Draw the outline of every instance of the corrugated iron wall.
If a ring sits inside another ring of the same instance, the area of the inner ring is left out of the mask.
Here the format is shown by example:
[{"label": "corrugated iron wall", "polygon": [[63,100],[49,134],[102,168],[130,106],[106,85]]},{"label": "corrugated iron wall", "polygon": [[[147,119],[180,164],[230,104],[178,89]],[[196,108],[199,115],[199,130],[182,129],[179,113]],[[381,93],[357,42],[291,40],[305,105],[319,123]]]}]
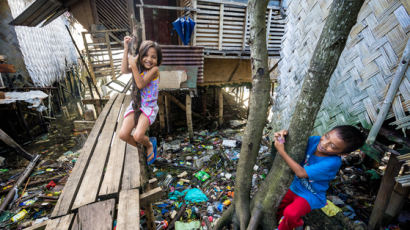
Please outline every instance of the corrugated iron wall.
[{"label": "corrugated iron wall", "polygon": [[[398,0],[369,0],[364,3],[358,16],[357,23],[352,29],[342,55],[330,81],[328,89],[315,123],[315,134],[322,134],[334,126],[342,124],[359,124],[369,129],[376,118],[378,110],[383,102],[386,93],[405,47],[406,43],[410,36],[410,5]],[[272,125],[275,129],[286,128],[289,124],[304,77],[330,8],[331,1],[324,0],[306,1],[298,1],[292,0],[289,4],[286,28],[281,51],[282,60],[279,64],[280,73],[278,78],[277,97],[273,110],[274,114]],[[408,69],[405,77],[401,84],[387,119],[394,118],[391,124],[399,128],[409,128],[410,122],[410,69]]]},{"label": "corrugated iron wall", "polygon": [[170,66],[198,66],[198,71],[197,82],[202,84],[203,80],[204,54],[203,47],[188,46],[168,45],[161,45],[162,52],[163,58],[161,65]]}]

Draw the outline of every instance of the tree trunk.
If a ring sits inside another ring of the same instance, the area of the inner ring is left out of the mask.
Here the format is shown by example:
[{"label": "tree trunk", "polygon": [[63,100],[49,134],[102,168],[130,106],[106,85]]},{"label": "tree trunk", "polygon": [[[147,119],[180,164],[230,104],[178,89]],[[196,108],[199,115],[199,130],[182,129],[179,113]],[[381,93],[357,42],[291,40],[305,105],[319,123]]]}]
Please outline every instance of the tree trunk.
[{"label": "tree trunk", "polygon": [[262,133],[265,124],[268,105],[270,86],[266,40],[266,28],[265,21],[267,5],[269,0],[258,1],[254,0],[248,1],[248,10],[250,13],[250,39],[249,39],[251,54],[252,76],[252,96],[250,104],[250,110],[241,148],[240,157],[237,168],[235,186],[235,194],[234,203],[237,217],[239,221],[240,229],[246,229],[250,218],[250,194],[252,174],[252,169],[256,162],[257,154],[259,150]]},{"label": "tree trunk", "polygon": [[[340,55],[344,49],[347,38],[351,29],[356,22],[358,13],[363,3],[363,0],[335,0],[332,4],[329,14],[314,52],[298,98],[294,113],[291,120],[285,147],[286,151],[297,162],[301,162],[305,155],[308,137],[310,136],[316,117],[321,105],[323,98],[328,87],[329,80],[337,65]],[[280,202],[290,185],[293,178],[294,174],[282,158],[278,155],[275,159],[272,167],[267,177],[255,197],[252,214],[261,213],[259,216],[251,216],[256,219],[256,223],[261,222],[264,229],[273,229],[277,222],[273,217]],[[258,221],[262,216],[264,217],[262,221]],[[257,210],[262,208],[262,212]]]}]

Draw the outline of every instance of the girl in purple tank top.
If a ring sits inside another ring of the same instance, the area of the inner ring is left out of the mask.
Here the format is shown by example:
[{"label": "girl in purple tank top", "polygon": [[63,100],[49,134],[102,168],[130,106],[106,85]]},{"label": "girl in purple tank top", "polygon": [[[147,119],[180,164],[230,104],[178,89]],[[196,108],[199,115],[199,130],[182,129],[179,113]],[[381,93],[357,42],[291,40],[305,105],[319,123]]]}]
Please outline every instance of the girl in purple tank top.
[{"label": "girl in purple tank top", "polygon": [[[142,42],[139,50],[139,54],[136,57],[128,56],[128,47],[132,37],[126,36],[124,39],[124,53],[121,68],[122,73],[132,73],[134,86],[141,92],[141,107],[136,108],[135,97],[127,108],[124,114],[124,120],[119,135],[121,139],[134,146],[139,143],[145,146],[148,154],[147,157],[148,164],[152,164],[156,158],[156,138],[152,139],[145,135],[146,130],[155,120],[158,110],[157,100],[158,96],[159,74],[159,68],[162,58],[162,54],[160,46],[155,42],[147,40]],[[128,115],[136,113],[136,109],[138,109],[142,113],[136,118]],[[135,131],[132,136],[131,133],[134,127],[136,127]],[[137,94],[133,91],[133,97]]]}]

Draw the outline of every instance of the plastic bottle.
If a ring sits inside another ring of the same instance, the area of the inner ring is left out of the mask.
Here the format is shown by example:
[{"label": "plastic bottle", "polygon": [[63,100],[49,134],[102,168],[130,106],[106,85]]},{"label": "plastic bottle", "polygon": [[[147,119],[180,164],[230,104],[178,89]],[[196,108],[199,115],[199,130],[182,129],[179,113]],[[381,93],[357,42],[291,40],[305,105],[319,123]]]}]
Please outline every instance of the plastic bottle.
[{"label": "plastic bottle", "polygon": [[24,209],[22,210],[11,218],[12,223],[13,222],[17,222],[21,220],[25,217],[28,212]]},{"label": "plastic bottle", "polygon": [[256,185],[257,177],[258,177],[257,174],[253,174],[252,179],[252,186],[255,186]]},{"label": "plastic bottle", "polygon": [[214,213],[214,207],[208,204],[207,208],[207,212],[208,216],[212,216]]}]

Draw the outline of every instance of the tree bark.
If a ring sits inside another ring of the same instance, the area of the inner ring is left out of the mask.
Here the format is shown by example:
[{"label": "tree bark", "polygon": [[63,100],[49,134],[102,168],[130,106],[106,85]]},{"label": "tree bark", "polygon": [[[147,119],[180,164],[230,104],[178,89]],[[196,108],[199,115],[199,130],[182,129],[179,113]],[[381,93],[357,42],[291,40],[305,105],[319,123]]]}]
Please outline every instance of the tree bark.
[{"label": "tree bark", "polygon": [[254,0],[248,1],[248,10],[250,13],[250,39],[249,39],[251,54],[252,76],[252,95],[250,103],[250,110],[241,148],[240,157],[237,168],[235,186],[235,194],[234,203],[240,229],[246,229],[250,218],[250,196],[252,169],[256,162],[257,154],[259,150],[262,133],[265,124],[269,98],[270,84],[266,38],[266,28],[265,21],[267,5],[269,0],[258,1]]},{"label": "tree bark", "polygon": [[[344,48],[348,36],[351,29],[356,22],[358,14],[363,3],[363,0],[334,0],[331,6],[330,12],[325,24],[314,52],[298,98],[294,113],[291,120],[285,147],[288,154],[297,162],[301,162],[304,157],[308,138],[312,131],[315,119],[327,89],[330,78],[336,67],[340,56]],[[262,223],[263,229],[273,229],[276,224],[275,215],[276,210],[281,200],[288,189],[293,179],[294,174],[282,158],[277,156],[267,177],[254,198],[254,203],[252,213],[259,213],[258,209],[262,208],[262,213],[259,218],[263,217],[262,221],[255,220]]]}]

